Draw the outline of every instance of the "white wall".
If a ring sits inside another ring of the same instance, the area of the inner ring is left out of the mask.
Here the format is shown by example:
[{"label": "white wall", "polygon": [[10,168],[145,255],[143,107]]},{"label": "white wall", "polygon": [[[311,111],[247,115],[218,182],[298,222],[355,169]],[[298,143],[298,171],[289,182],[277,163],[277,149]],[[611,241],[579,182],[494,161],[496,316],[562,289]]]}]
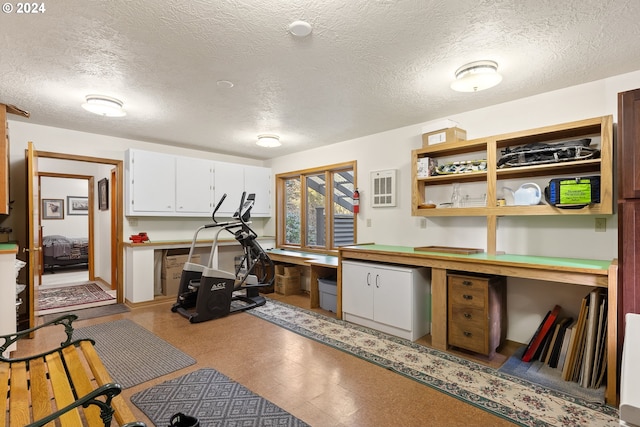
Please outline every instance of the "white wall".
[{"label": "white wall", "polygon": [[69,215],[67,196],[88,197],[88,180],[84,179],[80,179],[53,177],[41,177],[41,184],[40,191],[41,199],[53,199],[62,200],[63,210],[63,219],[42,219],[43,236],[54,235],[60,235],[71,238],[82,237],[86,238],[89,236],[88,221],[88,215]]}]

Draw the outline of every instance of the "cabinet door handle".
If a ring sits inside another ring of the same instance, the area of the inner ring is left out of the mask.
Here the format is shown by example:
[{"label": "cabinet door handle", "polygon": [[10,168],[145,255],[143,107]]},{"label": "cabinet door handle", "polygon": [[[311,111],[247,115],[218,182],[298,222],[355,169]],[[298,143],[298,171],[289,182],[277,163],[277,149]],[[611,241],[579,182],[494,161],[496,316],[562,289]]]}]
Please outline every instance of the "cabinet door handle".
[{"label": "cabinet door handle", "polygon": [[465,337],[471,337],[472,335],[472,333],[467,331],[464,331],[463,333]]},{"label": "cabinet door handle", "polygon": [[381,287],[379,285],[379,276],[377,273],[375,282],[376,284],[376,288],[377,288]]},{"label": "cabinet door handle", "polygon": [[464,294],[462,295],[463,299],[470,300],[474,299],[473,298],[473,296],[472,295]]},{"label": "cabinet door handle", "polygon": [[465,286],[470,286],[474,283],[471,281],[465,280],[461,282],[463,283],[462,284]]},{"label": "cabinet door handle", "polygon": [[473,316],[469,313],[464,313],[463,316],[467,319],[471,319],[472,317]]},{"label": "cabinet door handle", "polygon": [[366,280],[367,286],[371,286],[370,283],[370,275],[372,274],[368,273],[367,274],[367,278]]}]

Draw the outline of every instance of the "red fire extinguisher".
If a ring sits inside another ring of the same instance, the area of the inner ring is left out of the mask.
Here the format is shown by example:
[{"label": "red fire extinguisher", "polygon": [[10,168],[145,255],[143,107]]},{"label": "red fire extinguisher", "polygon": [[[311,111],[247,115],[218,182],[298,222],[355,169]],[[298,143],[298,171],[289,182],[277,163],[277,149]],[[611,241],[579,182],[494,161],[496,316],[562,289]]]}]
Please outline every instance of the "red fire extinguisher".
[{"label": "red fire extinguisher", "polygon": [[359,200],[360,198],[358,189],[356,187],[356,189],[353,193],[353,210],[354,214],[358,214],[359,212]]}]

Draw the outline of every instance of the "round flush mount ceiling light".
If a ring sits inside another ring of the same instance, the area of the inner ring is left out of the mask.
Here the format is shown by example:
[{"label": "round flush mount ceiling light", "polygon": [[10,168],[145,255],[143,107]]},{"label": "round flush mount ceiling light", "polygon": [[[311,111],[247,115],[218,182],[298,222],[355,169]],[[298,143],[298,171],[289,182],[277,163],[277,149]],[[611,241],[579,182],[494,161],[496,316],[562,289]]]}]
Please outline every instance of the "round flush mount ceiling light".
[{"label": "round flush mount ceiling light", "polygon": [[109,117],[122,117],[126,115],[126,112],[122,109],[123,105],[122,101],[111,97],[100,95],[86,95],[86,102],[81,106],[86,110],[99,115]]},{"label": "round flush mount ceiling light", "polygon": [[278,135],[270,134],[260,134],[262,135],[258,135],[258,139],[256,143],[258,145],[262,147],[273,148],[273,147],[277,147],[281,145],[280,141],[280,137]]},{"label": "round flush mount ceiling light", "polygon": [[224,88],[230,88],[234,87],[234,83],[230,81],[226,80],[218,80],[216,83],[219,87]]},{"label": "round flush mount ceiling light", "polygon": [[456,70],[455,74],[456,80],[451,83],[451,88],[456,91],[463,92],[475,92],[494,87],[502,81],[502,77],[497,71],[498,65],[495,61],[483,60],[466,64]]},{"label": "round flush mount ceiling light", "polygon": [[297,37],[305,37],[309,35],[312,31],[312,26],[308,22],[302,21],[293,21],[289,26],[289,32],[293,35]]}]

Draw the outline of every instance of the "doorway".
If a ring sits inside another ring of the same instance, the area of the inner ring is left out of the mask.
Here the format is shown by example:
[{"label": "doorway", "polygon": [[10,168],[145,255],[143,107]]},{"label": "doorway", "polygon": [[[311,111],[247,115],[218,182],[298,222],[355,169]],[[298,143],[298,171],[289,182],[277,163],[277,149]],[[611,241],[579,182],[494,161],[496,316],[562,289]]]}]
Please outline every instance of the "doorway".
[{"label": "doorway", "polygon": [[111,304],[115,303],[115,290],[111,290],[111,284],[95,274],[95,265],[93,257],[96,253],[94,242],[94,231],[90,224],[95,224],[93,205],[89,204],[89,195],[96,181],[93,176],[46,172],[39,172],[39,178],[41,215],[40,224],[42,233],[41,270],[40,286],[36,290],[36,315],[44,315]]},{"label": "doorway", "polygon": [[[121,243],[122,239],[122,184],[123,162],[119,160],[88,157],[49,152],[33,151],[35,170],[31,172],[39,187],[44,187],[44,191],[38,187],[38,210],[43,211],[39,216],[43,217],[48,206],[43,203],[47,199],[46,186],[41,181],[54,178],[69,180],[70,183],[78,179],[83,180],[86,189],[84,193],[79,192],[59,194],[54,198],[54,207],[63,208],[65,218],[83,216],[87,224],[87,240],[86,244],[87,260],[83,277],[70,275],[68,279],[55,279],[62,286],[86,280],[100,283],[103,290],[113,296],[111,303],[124,303],[122,264],[123,260]],[[42,267],[33,272],[37,275],[47,274],[48,264],[44,257],[45,253],[43,238],[55,230],[54,223],[42,219],[34,223],[35,228],[30,235],[40,235],[35,246],[34,254],[41,252]],[[49,281],[41,277],[30,280],[30,326],[34,325],[34,315],[37,309],[36,291]],[[55,266],[53,275],[66,274],[66,269]],[[108,190],[108,203],[100,199],[100,191]],[[79,264],[69,266],[73,270],[81,270]],[[72,310],[80,308],[75,305]]]}]

